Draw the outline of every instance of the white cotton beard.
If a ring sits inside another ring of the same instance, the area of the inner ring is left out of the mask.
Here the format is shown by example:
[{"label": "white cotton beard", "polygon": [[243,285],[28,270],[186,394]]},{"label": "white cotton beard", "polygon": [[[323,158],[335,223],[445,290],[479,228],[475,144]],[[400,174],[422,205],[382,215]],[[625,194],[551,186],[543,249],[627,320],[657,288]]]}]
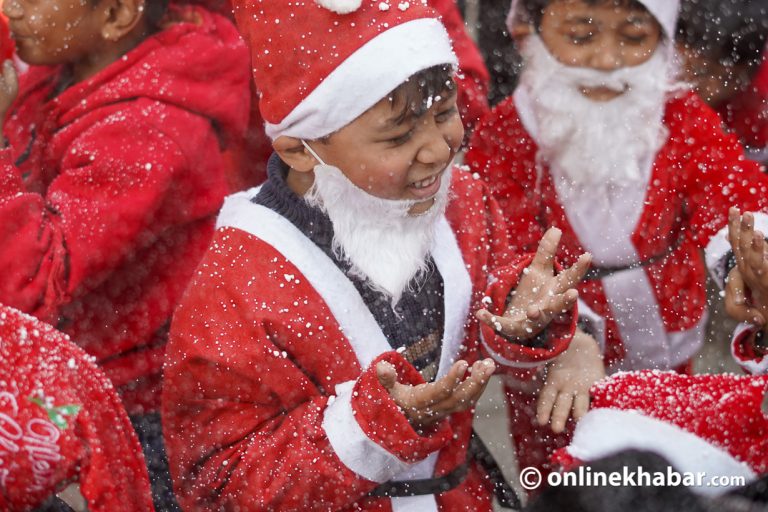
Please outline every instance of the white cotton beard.
[{"label": "white cotton beard", "polygon": [[[538,157],[549,166],[553,178],[565,180],[574,189],[589,189],[614,185],[623,187],[644,182],[647,178],[643,163],[656,153],[666,140],[667,131],[662,121],[667,93],[675,89],[670,53],[664,45],[660,45],[652,57],[640,66],[620,68],[611,72],[603,72],[588,68],[566,66],[553,57],[538,35],[530,35],[520,49],[525,61],[520,85],[525,87],[532,101],[531,108],[537,124],[537,133],[533,136],[539,147]],[[602,87],[627,91],[614,99],[606,102],[590,100],[581,93],[582,87]]]},{"label": "white cotton beard", "polygon": [[333,226],[333,250],[335,255],[350,264],[353,275],[365,280],[370,287],[389,296],[394,309],[412,281],[422,276],[427,267],[427,256],[432,249],[438,220],[443,216],[448,203],[452,164],[443,172],[440,188],[434,198],[434,205],[422,215],[409,215],[410,208],[423,200],[388,200],[373,196],[353,184],[338,168],[328,165],[317,165],[314,169],[314,183],[304,197],[309,204],[323,210],[329,217]]}]

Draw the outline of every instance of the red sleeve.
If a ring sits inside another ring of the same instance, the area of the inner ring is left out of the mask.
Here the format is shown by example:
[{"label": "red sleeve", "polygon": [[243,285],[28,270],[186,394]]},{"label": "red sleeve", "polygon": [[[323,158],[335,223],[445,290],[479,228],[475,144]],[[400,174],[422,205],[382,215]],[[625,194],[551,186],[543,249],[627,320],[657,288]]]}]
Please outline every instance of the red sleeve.
[{"label": "red sleeve", "polygon": [[430,0],[431,5],[438,11],[453,43],[453,47],[459,61],[459,75],[458,79],[459,91],[458,101],[461,115],[465,126],[468,130],[487,113],[489,109],[487,97],[490,77],[479,49],[467,33],[462,16],[454,0]]},{"label": "red sleeve", "polygon": [[683,99],[678,100],[669,107],[666,121],[672,133],[666,154],[670,160],[667,165],[681,165],[684,182],[685,206],[689,227],[686,234],[700,247],[705,247],[715,234],[727,224],[727,214],[730,206],[737,206],[743,211],[765,211],[768,206],[768,176],[762,173],[759,164],[745,159],[743,148],[733,134],[724,131],[720,117],[696,96],[692,94]]},{"label": "red sleeve", "polygon": [[756,347],[754,341],[759,332],[757,328],[746,324],[741,324],[735,331],[731,344],[731,353],[737,363],[747,372],[754,375],[768,375],[768,355]]},{"label": "red sleeve", "polygon": [[[55,322],[58,307],[98,286],[110,273],[143,248],[150,246],[164,230],[211,214],[225,193],[225,185],[217,173],[210,172],[213,165],[222,165],[216,159],[218,142],[208,120],[189,113],[145,101],[136,101],[130,108],[121,107],[80,133],[61,154],[56,176],[44,192],[27,190],[21,180],[21,171],[11,162],[11,149],[0,150],[0,268],[5,269],[4,279],[0,282],[0,301],[37,316]],[[177,141],[178,127],[183,127],[185,144],[211,148],[210,161],[189,162]],[[40,169],[24,169],[24,172],[40,173]],[[156,119],[163,119],[164,126],[158,127]]]},{"label": "red sleeve", "polygon": [[512,249],[518,253],[534,252],[544,232],[538,219],[540,206],[540,200],[536,194],[535,144],[525,131],[517,116],[512,98],[508,98],[493,109],[478,125],[471,139],[469,149],[465,157],[465,162],[469,167],[487,186],[500,209],[501,216],[506,224]]}]

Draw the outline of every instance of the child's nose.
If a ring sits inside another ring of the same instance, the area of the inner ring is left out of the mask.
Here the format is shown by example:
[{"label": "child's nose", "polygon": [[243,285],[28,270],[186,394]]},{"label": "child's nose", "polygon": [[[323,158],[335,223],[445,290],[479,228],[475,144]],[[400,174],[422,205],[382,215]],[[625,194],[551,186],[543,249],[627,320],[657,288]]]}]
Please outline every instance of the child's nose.
[{"label": "child's nose", "polygon": [[6,0],[2,2],[2,10],[4,15],[10,19],[17,19],[21,17],[23,13],[20,3],[16,0]]},{"label": "child's nose", "polygon": [[623,56],[620,48],[616,47],[616,45],[606,44],[597,48],[591,56],[589,64],[593,69],[604,71],[612,71],[621,67],[624,66]]},{"label": "child's nose", "polygon": [[442,134],[436,129],[427,142],[421,148],[417,156],[417,160],[424,164],[447,164],[451,157],[451,147],[448,141],[442,136]]}]

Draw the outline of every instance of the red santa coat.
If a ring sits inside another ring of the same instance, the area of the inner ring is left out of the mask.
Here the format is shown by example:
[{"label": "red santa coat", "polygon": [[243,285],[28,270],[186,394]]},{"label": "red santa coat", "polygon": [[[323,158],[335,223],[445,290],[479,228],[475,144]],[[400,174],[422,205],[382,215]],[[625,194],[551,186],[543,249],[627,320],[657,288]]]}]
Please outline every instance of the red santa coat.
[{"label": "red santa coat", "polygon": [[131,413],[159,406],[160,377],[167,329],[171,314],[209,241],[214,229],[215,215],[227,193],[225,148],[245,131],[249,101],[248,53],[234,26],[226,19],[197,8],[174,10],[173,23],[91,78],[68,88],[51,99],[60,70],[34,67],[24,77],[19,96],[3,128],[11,147],[0,151],[0,266],[5,272],[0,284],[0,301],[51,322],[97,359],[121,392]]},{"label": "red santa coat", "polygon": [[[636,224],[626,245],[635,251],[634,262],[659,257],[658,261],[639,269],[621,272],[607,278],[583,283],[580,287],[580,298],[585,305],[579,311],[596,313],[595,320],[604,319],[605,363],[624,369],[651,367],[672,368],[686,362],[700,348],[706,316],[705,266],[699,251],[709,244],[707,260],[714,266],[729,249],[723,233],[718,231],[726,224],[728,207],[736,204],[743,210],[764,210],[768,196],[768,178],[761,174],[758,164],[746,160],[736,138],[723,132],[719,117],[696,96],[691,94],[669,100],[663,122],[669,132],[668,140],[654,157],[644,200],[636,205]],[[510,240],[518,251],[529,251],[547,226],[557,226],[564,232],[559,258],[568,265],[586,249],[598,253],[610,218],[574,218],[567,215],[568,206],[560,201],[546,164],[537,166],[537,146],[530,133],[532,122],[521,119],[519,104],[525,105],[525,99],[517,93],[495,107],[489,116],[478,126],[465,162],[488,183],[508,222]]]},{"label": "red santa coat", "polygon": [[[250,201],[255,189],[229,198],[223,207],[216,236],[174,317],[168,349],[163,400],[165,440],[178,497],[185,510],[396,510],[442,511],[491,510],[489,487],[474,464],[464,482],[447,493],[403,498],[374,498],[365,496],[383,481],[431,478],[449,473],[465,461],[473,413],[459,413],[419,436],[376,378],[375,362],[383,358],[395,364],[403,382],[422,383],[421,375],[393,350],[352,283],[327,256],[285,218]],[[477,180],[457,171],[447,218],[440,221],[432,255],[445,283],[445,321],[438,377],[445,375],[453,362],[461,357],[472,363],[480,357],[479,325],[471,313],[490,299],[492,309],[501,310],[522,269],[530,263],[531,256],[512,258],[506,242],[506,230],[497,207]],[[566,349],[574,326],[573,320],[551,327],[545,348],[527,348],[504,341],[483,325],[484,350],[513,371],[536,367]],[[492,279],[488,285],[488,270],[496,268]]]},{"label": "red santa coat", "polygon": [[36,319],[11,308],[0,306],[0,510],[8,512],[31,510],[72,482],[77,482],[91,512],[153,512],[149,479],[139,442],[118,396],[105,375],[83,351],[72,343],[66,336]]}]

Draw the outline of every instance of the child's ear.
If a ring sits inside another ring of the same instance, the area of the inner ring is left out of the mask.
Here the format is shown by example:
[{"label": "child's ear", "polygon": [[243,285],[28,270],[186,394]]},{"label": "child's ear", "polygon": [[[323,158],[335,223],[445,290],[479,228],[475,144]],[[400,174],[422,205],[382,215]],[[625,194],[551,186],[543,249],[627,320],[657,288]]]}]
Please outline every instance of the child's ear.
[{"label": "child's ear", "polygon": [[110,41],[118,41],[133,30],[144,18],[144,12],[146,8],[145,0],[109,0],[106,4],[107,11],[106,15],[106,19],[102,28],[101,34],[104,39]]},{"label": "child's ear", "polygon": [[279,136],[273,143],[273,148],[283,161],[292,169],[299,172],[311,172],[319,162],[311,155],[303,145],[300,139],[286,136]]}]

